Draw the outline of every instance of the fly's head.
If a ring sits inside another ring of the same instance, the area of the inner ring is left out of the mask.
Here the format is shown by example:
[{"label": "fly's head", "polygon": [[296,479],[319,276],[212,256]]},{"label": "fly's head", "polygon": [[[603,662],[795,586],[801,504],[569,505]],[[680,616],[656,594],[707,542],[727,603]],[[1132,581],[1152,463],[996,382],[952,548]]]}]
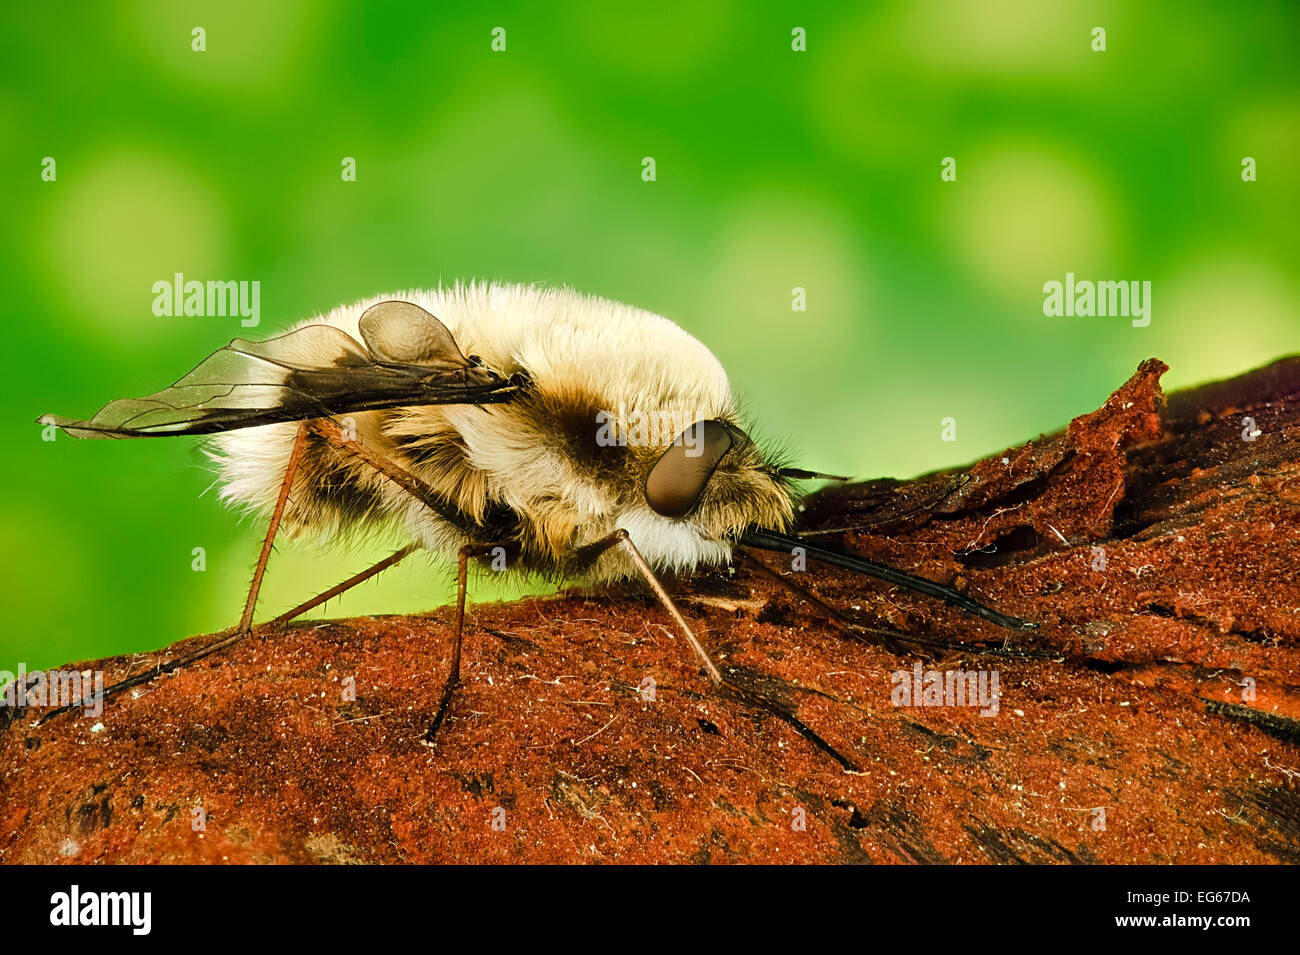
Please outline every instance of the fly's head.
[{"label": "fly's head", "polygon": [[794,494],[792,484],[767,461],[756,442],[731,421],[715,418],[693,422],[670,446],[643,460],[639,489],[645,505],[662,520],[689,525],[703,540],[733,543],[751,526],[786,529],[794,518]]}]

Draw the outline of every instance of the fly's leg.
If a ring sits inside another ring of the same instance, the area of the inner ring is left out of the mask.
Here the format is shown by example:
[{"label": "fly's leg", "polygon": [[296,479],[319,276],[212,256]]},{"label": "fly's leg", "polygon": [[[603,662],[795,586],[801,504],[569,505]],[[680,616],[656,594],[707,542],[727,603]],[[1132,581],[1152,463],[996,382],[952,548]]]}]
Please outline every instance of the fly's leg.
[{"label": "fly's leg", "polygon": [[996,648],[985,645],[951,641],[884,628],[870,627],[854,622],[806,588],[797,584],[769,566],[756,555],[738,547],[735,552],[753,564],[755,568],[793,593],[811,603],[842,631],[860,639],[872,636],[879,638],[880,645],[890,652],[899,655],[905,653],[908,644],[946,652],[960,652],[984,656],[996,656],[1026,659],[1059,659],[1058,652],[1029,649]]},{"label": "fly's leg", "polygon": [[[244,635],[235,630],[213,643],[176,659],[157,665],[105,688],[102,695],[105,699],[173,672],[238,643]],[[392,567],[418,549],[418,545],[413,544],[405,547],[345,581],[282,614],[265,624],[257,626],[256,630],[277,627],[290,621],[338,595]],[[39,725],[61,714],[80,707],[83,703],[79,702],[52,710],[41,718]]]},{"label": "fly's leg", "polygon": [[798,718],[788,707],[765,696],[760,692],[736,682],[735,677],[725,677],[711,658],[693,630],[632,541],[627,531],[621,528],[605,538],[581,549],[584,555],[594,557],[614,546],[623,546],[635,567],[676,622],[693,650],[702,663],[714,686],[745,702],[767,711],[789,725],[806,740],[838,762],[845,771],[857,773],[859,769],[851,760],[832,746]]},{"label": "fly's leg", "polygon": [[265,624],[259,625],[258,629],[278,627],[288,622],[381,573],[385,570],[399,563],[412,553],[421,548],[419,544],[409,544],[368,568],[329,589],[283,613]]},{"label": "fly's leg", "polygon": [[633,564],[676,623],[705,669],[712,683],[717,686],[725,682],[722,673],[711,658],[693,630],[632,541],[628,532],[621,528],[608,536],[582,548],[584,556],[595,557],[612,547],[619,546],[623,547]]},{"label": "fly's leg", "polygon": [[[270,519],[239,623],[212,644],[173,660],[155,666],[106,688],[103,692],[105,698],[148,682],[237,644],[252,631],[252,619],[276,535],[288,503],[293,481],[302,459],[308,433],[315,433],[341,449],[354,453],[427,505],[447,517],[447,510],[429,486],[397,465],[349,440],[331,420],[321,419],[299,423],[276,502]],[[278,626],[334,597],[394,565],[417,549],[417,545],[410,545],[344,582],[272,620],[269,625]],[[41,718],[40,724],[82,705],[78,702],[52,710]]]},{"label": "fly's leg", "polygon": [[469,528],[465,526],[463,519],[445,504],[431,486],[404,468],[385,457],[372,451],[353,439],[348,438],[340,428],[331,420],[323,418],[307,422],[307,428],[341,450],[351,453],[396,484],[447,522],[469,536]]},{"label": "fly's leg", "polygon": [[[103,692],[105,698],[164,675],[237,643],[251,632],[251,623],[263,579],[276,536],[303,453],[308,429],[306,423],[300,423],[297,429],[279,492],[260,551],[241,618],[234,630],[214,643],[195,652],[149,669],[106,688]],[[78,703],[58,708],[42,716],[40,724],[83,704]]]},{"label": "fly's leg", "polygon": [[900,632],[878,628],[867,627],[854,622],[838,610],[827,603],[810,590],[800,586],[771,568],[756,555],[742,548],[736,548],[735,552],[748,561],[762,573],[799,597],[806,600],[819,610],[837,627],[846,633],[861,639],[867,634],[879,637],[883,646],[891,652],[901,653],[902,649],[898,641],[908,639],[909,635]]},{"label": "fly's leg", "polygon": [[480,544],[468,544],[461,547],[458,554],[457,597],[456,618],[453,641],[452,660],[435,717],[426,730],[423,741],[427,745],[433,745],[437,733],[447,715],[454,692],[460,686],[460,671],[467,590],[468,562],[471,557],[487,556],[502,545]]},{"label": "fly's leg", "polygon": [[251,583],[243,612],[235,634],[236,640],[249,633],[261,585],[273,545],[302,455],[305,445],[308,427],[305,421],[298,426],[275,507],[272,513]]},{"label": "fly's leg", "polygon": [[[685,636],[715,686],[722,685],[725,681],[721,672],[648,564],[635,546],[626,530],[620,529],[609,536],[582,548],[583,555],[593,559],[612,547],[622,546],[636,567]],[[427,745],[432,743],[440,726],[444,720],[455,689],[459,684],[459,668],[461,653],[467,585],[468,559],[474,556],[483,556],[492,552],[493,545],[465,545],[459,551],[457,608],[451,669],[437,714],[426,732],[424,740]]]},{"label": "fly's leg", "polygon": [[[451,512],[427,483],[400,466],[349,438],[330,419],[319,419],[309,423],[310,429],[340,449],[356,455],[455,526],[468,533],[458,518]],[[469,557],[489,555],[499,544],[467,544],[460,549],[458,556],[458,583],[456,624],[453,638],[452,661],[436,713],[423,738],[425,744],[432,745],[441,724],[445,721],[454,693],[460,682],[460,664],[462,647]]]},{"label": "fly's leg", "polygon": [[735,552],[747,560],[761,572],[801,598],[806,599],[843,630],[850,632],[860,632],[869,631],[869,628],[862,627],[847,618],[840,612],[823,601],[811,591],[797,585],[772,569],[756,556],[741,548],[736,548]]}]

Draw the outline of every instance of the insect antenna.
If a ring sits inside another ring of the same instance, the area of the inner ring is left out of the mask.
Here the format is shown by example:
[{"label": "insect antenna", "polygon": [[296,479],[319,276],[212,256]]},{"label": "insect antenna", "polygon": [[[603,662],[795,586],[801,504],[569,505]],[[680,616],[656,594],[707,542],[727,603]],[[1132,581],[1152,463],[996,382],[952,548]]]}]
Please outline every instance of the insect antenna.
[{"label": "insect antenna", "polygon": [[1036,629],[1038,624],[998,612],[953,589],[938,583],[844,551],[782,534],[770,529],[752,527],[746,530],[739,541],[741,545],[766,550],[789,553],[795,548],[802,548],[808,557],[829,565],[871,576],[944,601],[1007,629],[1016,630]]},{"label": "insect antenna", "polygon": [[768,472],[780,478],[792,480],[829,480],[843,482],[851,480],[848,476],[833,475],[821,472],[791,467],[780,467]]},{"label": "insect antenna", "polygon": [[860,638],[867,635],[877,637],[881,645],[891,652],[898,654],[904,650],[902,644],[910,644],[935,650],[954,651],[984,656],[993,656],[1023,659],[1045,659],[1059,662],[1065,658],[1063,654],[1053,651],[1010,648],[985,644],[961,642],[908,633],[890,628],[872,627],[855,622],[821,599],[808,588],[796,583],[761,560],[755,554],[739,548],[736,553],[769,577],[796,595],[812,604],[844,632]]}]

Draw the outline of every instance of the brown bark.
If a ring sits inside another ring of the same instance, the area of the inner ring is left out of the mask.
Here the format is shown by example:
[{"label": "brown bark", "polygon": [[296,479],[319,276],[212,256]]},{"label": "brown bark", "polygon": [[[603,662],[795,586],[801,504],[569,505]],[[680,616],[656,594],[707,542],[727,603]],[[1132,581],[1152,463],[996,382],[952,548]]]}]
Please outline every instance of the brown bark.
[{"label": "brown bark", "polygon": [[[473,607],[460,692],[433,748],[420,744],[447,666],[451,613],[302,623],[244,644],[109,703],[100,718],[70,714],[33,728],[34,710],[18,714],[0,736],[0,859],[7,861],[431,861],[1300,862],[1300,358],[1288,358],[1245,376],[1161,398],[1161,362],[1150,360],[1097,411],[1073,420],[1067,429],[965,467],[904,482],[883,480],[828,489],[807,501],[803,532],[961,588],[989,605],[1042,623],[1037,631],[1011,634],[947,606],[812,564],[801,574],[769,553],[763,560],[870,630],[844,633],[804,600],[747,565],[678,583],[676,590],[719,662],[783,713],[711,689],[664,612],[644,596],[572,594]],[[998,671],[1001,696],[996,717],[961,706],[895,707],[891,673],[922,669]],[[156,661],[101,661],[110,682]]]}]

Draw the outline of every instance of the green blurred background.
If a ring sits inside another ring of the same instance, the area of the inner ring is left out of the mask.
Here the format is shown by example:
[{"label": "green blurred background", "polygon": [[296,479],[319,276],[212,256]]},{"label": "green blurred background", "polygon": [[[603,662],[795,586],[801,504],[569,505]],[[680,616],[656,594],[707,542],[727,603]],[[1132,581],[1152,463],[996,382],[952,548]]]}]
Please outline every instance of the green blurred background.
[{"label": "green blurred background", "polygon": [[[220,507],[194,441],[44,442],[33,419],[47,411],[87,416],[108,400],[160,389],[241,331],[235,318],[155,318],[151,285],[180,271],[190,278],[261,281],[262,337],[304,316],[377,293],[471,277],[559,283],[637,304],[673,318],[716,351],[765,434],[790,437],[808,466],[864,476],[904,475],[961,463],[1056,427],[1099,404],[1148,355],[1166,359],[1172,388],[1244,371],[1300,346],[1298,28],[1296,4],[964,2],[859,4],[808,11],[803,4],[657,2],[618,12],[606,4],[232,2],[183,4],[155,1],[98,5],[6,4],[0,36],[0,139],[3,169],[3,576],[0,670],[153,649],[236,620],[262,529]],[[1153,281],[1153,321],[1044,318],[1042,285],[1070,271],[1081,278]],[[345,555],[286,544],[272,560],[260,616],[278,612],[387,553],[383,543]],[[453,573],[420,558],[328,606],[329,616],[422,609],[449,599]],[[940,440],[940,419],[956,417],[958,441]],[[1242,157],[1257,158],[1258,182],[1242,182]],[[807,312],[791,312],[793,287],[807,288]],[[940,181],[944,156],[957,159],[957,182]],[[340,162],[355,156],[358,181],[342,182]],[[807,29],[807,52],[791,51],[793,27]],[[1095,26],[1107,28],[1107,52],[1090,49]],[[644,156],[656,158],[657,182],[641,181]],[[506,52],[491,51],[491,30],[506,28]],[[207,52],[191,51],[193,27],[205,28]],[[40,179],[45,156],[57,160],[57,181]],[[206,572],[191,570],[193,548],[206,548]]]}]

